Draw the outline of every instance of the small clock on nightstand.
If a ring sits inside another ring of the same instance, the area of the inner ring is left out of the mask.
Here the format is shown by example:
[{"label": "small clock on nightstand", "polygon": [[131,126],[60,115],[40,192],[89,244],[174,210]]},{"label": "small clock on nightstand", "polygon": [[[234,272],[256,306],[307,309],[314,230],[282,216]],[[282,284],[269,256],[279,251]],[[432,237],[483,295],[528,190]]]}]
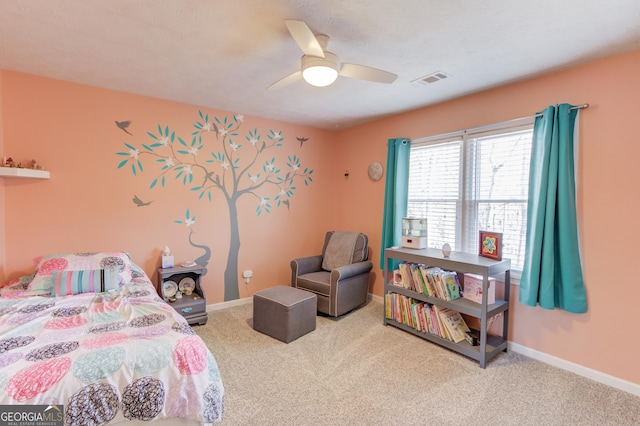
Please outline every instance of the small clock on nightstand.
[{"label": "small clock on nightstand", "polygon": [[180,266],[171,268],[158,268],[159,285],[158,292],[163,299],[179,313],[185,317],[190,325],[198,324],[203,325],[207,323],[206,303],[206,299],[204,291],[201,286],[201,277],[205,269],[199,266],[191,267],[183,267]]}]

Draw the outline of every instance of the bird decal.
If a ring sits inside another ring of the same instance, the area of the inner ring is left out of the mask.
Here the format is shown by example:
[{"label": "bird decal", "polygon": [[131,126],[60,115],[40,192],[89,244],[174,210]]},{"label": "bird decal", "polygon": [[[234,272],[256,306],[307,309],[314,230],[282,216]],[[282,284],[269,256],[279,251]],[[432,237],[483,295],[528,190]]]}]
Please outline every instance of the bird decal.
[{"label": "bird decal", "polygon": [[122,121],[118,121],[116,120],[115,122],[118,128],[119,128],[125,132],[130,135],[133,135],[126,129],[130,126],[131,122],[130,120]]},{"label": "bird decal", "polygon": [[302,147],[304,142],[308,141],[309,138],[303,137],[297,137],[297,139],[300,143],[300,147]]},{"label": "bird decal", "polygon": [[154,201],[144,202],[136,195],[135,194],[132,200],[137,207],[147,206],[151,204]]}]

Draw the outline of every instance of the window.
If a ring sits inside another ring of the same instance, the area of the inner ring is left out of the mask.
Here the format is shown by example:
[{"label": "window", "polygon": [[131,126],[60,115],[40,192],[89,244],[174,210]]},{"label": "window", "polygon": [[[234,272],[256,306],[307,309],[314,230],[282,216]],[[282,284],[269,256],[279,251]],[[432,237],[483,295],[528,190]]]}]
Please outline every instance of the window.
[{"label": "window", "polygon": [[503,257],[511,259],[513,271],[523,270],[526,232],[529,166],[533,128],[533,119],[529,118],[427,138],[412,140],[409,180],[408,216],[427,218],[428,234],[427,238],[429,247],[441,248],[444,243],[449,243],[453,250],[478,253],[479,231],[483,230],[503,233]]}]

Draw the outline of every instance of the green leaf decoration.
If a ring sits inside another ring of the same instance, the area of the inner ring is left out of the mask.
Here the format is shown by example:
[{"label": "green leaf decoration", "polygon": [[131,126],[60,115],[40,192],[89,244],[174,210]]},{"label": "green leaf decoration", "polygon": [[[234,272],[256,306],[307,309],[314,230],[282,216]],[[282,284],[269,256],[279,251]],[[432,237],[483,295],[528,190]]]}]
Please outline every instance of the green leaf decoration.
[{"label": "green leaf decoration", "polygon": [[148,151],[153,152],[153,149],[150,147],[144,144],[142,144],[143,149],[144,148]]},{"label": "green leaf decoration", "polygon": [[132,171],[135,177],[136,173],[135,165],[132,161],[131,165]]},{"label": "green leaf decoration", "polygon": [[154,179],[150,185],[149,189],[153,189],[156,185],[158,181],[157,177],[156,179]]},{"label": "green leaf decoration", "polygon": [[128,160],[129,159],[126,159],[122,161],[118,164],[117,168],[119,169],[123,167],[123,166],[127,164]]},{"label": "green leaf decoration", "polygon": [[124,143],[129,149],[133,150],[137,149],[135,147],[127,143]]},{"label": "green leaf decoration", "polygon": [[158,140],[158,138],[152,133],[148,131],[147,132],[146,131],[147,135],[156,140]]}]

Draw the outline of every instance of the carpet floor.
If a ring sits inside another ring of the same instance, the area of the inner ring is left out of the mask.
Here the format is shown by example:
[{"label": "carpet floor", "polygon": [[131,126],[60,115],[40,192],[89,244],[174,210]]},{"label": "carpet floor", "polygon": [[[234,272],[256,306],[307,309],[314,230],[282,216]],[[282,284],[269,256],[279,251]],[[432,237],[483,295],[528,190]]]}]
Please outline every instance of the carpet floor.
[{"label": "carpet floor", "polygon": [[498,425],[640,425],[640,398],[633,395],[513,352],[502,353],[488,363],[484,370],[475,361],[393,327],[383,325],[381,303],[372,302],[338,319],[318,315],[316,330],[286,345],[252,329],[252,304],[239,305],[209,313],[208,324],[194,328],[212,351],[218,363],[225,388],[225,409],[223,425]]}]

